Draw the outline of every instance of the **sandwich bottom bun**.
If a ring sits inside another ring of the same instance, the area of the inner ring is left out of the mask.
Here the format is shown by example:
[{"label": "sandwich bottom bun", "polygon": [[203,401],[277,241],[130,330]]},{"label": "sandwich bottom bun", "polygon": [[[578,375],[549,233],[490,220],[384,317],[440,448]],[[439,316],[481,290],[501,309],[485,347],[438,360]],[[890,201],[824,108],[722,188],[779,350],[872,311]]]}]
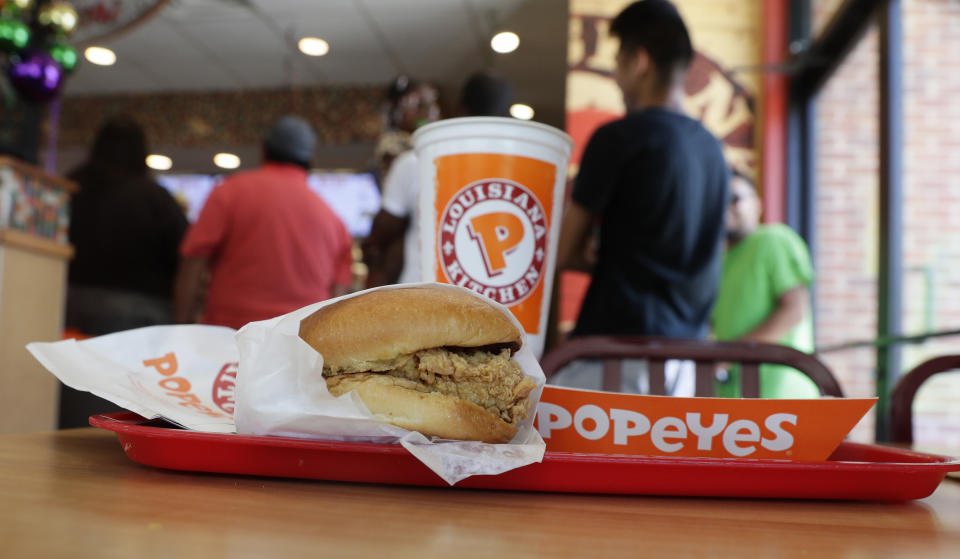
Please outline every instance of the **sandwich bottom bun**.
[{"label": "sandwich bottom bun", "polygon": [[376,419],[407,429],[417,431],[428,437],[464,440],[476,440],[488,443],[507,443],[516,435],[517,428],[475,404],[456,397],[436,392],[421,392],[409,387],[410,380],[374,373],[357,373],[327,378],[328,389],[332,395],[338,396],[354,390]]}]

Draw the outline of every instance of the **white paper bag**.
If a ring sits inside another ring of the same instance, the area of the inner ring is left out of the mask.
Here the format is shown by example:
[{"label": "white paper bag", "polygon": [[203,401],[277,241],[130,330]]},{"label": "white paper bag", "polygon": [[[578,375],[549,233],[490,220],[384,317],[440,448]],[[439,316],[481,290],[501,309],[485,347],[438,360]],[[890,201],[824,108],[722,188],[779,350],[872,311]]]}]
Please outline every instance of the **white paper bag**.
[{"label": "white paper bag", "polygon": [[236,375],[237,355],[233,328],[204,325],[179,325],[146,327],[102,336],[78,342],[72,339],[49,343],[31,343],[26,346],[34,357],[65,384],[75,389],[87,391],[147,418],[161,417],[185,428],[207,432],[234,433],[232,385]]}]

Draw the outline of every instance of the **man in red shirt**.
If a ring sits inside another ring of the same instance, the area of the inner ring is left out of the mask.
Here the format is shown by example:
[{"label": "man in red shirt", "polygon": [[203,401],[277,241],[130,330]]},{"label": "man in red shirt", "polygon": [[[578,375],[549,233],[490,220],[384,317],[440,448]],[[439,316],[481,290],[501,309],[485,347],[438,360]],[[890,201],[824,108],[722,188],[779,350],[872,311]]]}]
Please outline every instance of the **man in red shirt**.
[{"label": "man in red shirt", "polygon": [[175,309],[177,322],[194,322],[199,314],[205,276],[209,269],[210,276],[201,322],[238,328],[249,322],[271,318],[315,302],[346,293],[351,279],[351,240],[343,223],[307,184],[307,172],[316,144],[316,137],[310,126],[298,117],[286,116],[275,123],[264,140],[264,163],[259,169],[234,174],[212,191],[197,220],[189,229],[180,246],[181,261],[175,288]]}]

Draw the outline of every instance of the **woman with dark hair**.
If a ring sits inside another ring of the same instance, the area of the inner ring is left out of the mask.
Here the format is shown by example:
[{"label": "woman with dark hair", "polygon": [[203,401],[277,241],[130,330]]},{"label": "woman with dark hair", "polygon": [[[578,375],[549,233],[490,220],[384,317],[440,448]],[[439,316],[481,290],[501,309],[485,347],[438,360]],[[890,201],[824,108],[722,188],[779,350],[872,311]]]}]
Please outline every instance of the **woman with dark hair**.
[{"label": "woman with dark hair", "polygon": [[[99,130],[87,160],[68,176],[79,184],[79,190],[71,199],[70,241],[75,248],[75,257],[69,264],[66,326],[88,335],[99,335],[139,327],[173,322],[172,287],[178,260],[178,246],[188,224],[184,213],[173,197],[150,177],[146,165],[147,146],[143,128],[130,118],[118,117],[106,122]],[[87,400],[85,410],[81,401],[90,395],[64,392],[61,399],[61,427],[86,424],[87,411],[100,411]]]},{"label": "woman with dark hair", "polygon": [[172,196],[149,176],[145,161],[147,150],[143,129],[134,121],[123,116],[107,121],[99,131],[87,161],[69,175],[79,186],[79,191],[71,200],[70,240],[76,251],[69,268],[66,326],[76,328],[86,334],[97,335],[146,325],[172,323],[172,285],[177,265],[177,248],[187,226],[186,216]]}]

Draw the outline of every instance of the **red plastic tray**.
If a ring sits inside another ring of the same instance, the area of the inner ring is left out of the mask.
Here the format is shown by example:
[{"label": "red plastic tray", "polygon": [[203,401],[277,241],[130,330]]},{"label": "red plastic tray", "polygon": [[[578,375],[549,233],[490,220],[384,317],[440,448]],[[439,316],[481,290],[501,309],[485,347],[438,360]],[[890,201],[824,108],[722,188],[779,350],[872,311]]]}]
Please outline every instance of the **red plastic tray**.
[{"label": "red plastic tray", "polygon": [[[458,483],[455,487],[509,490],[652,495],[902,501],[922,498],[931,494],[949,471],[960,471],[960,460],[889,447],[843,442],[826,462],[794,462],[771,460],[687,458],[547,452],[542,462],[494,476],[473,476]],[[447,486],[445,482],[399,445],[360,443],[196,432],[175,428],[159,420],[148,421],[131,412],[91,416],[90,425],[116,432],[127,457],[142,464],[168,469],[203,472],[421,486]]]}]

